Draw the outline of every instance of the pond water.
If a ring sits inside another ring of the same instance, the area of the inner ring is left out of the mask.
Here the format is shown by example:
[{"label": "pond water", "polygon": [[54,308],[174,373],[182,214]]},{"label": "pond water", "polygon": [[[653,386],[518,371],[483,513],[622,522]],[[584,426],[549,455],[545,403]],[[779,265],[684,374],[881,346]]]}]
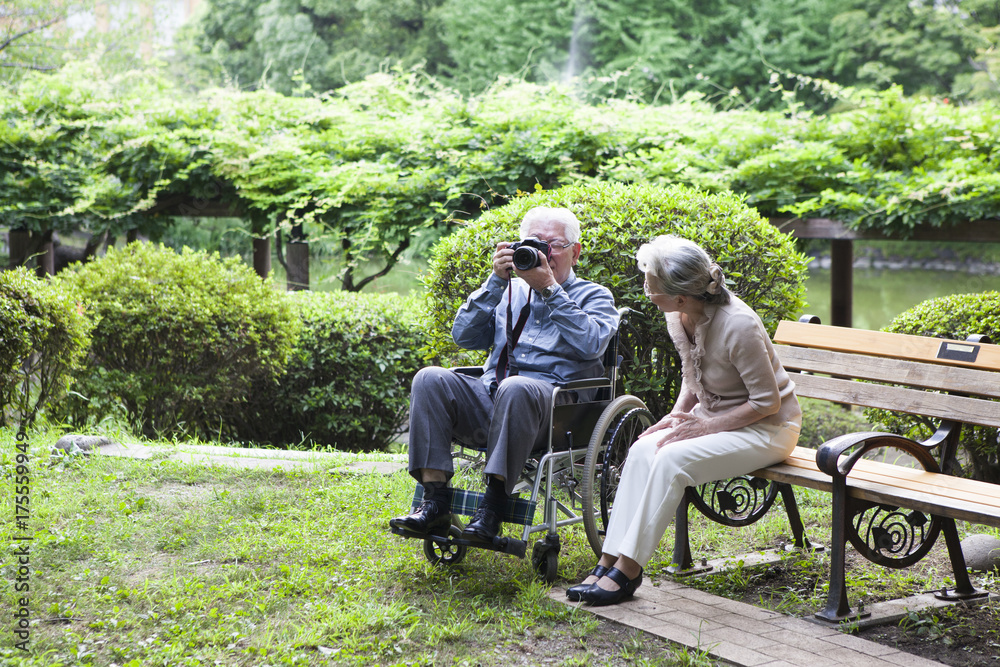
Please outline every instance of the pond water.
[{"label": "pond water", "polygon": [[[876,330],[888,325],[896,316],[923,301],[940,296],[981,292],[991,290],[1000,290],[1000,276],[972,274],[960,271],[925,270],[917,269],[856,269],[853,273],[853,328]],[[807,279],[806,313],[819,316],[824,323],[830,323],[830,270],[812,269]]]},{"label": "pond water", "polygon": [[[979,275],[958,271],[911,269],[865,269],[855,268],[854,272],[853,327],[876,330],[888,325],[894,317],[924,300],[945,295],[1000,290],[1000,275]],[[402,262],[387,275],[369,284],[363,291],[385,293],[403,293],[423,289],[419,277],[426,268],[426,262],[409,260]],[[810,270],[806,283],[806,313],[819,316],[824,323],[830,322],[830,270],[817,268]],[[337,263],[320,258],[311,260],[311,289],[318,291],[331,291],[340,289],[340,281],[336,278],[339,267]],[[283,267],[274,261],[275,282],[280,285],[285,279]]]}]

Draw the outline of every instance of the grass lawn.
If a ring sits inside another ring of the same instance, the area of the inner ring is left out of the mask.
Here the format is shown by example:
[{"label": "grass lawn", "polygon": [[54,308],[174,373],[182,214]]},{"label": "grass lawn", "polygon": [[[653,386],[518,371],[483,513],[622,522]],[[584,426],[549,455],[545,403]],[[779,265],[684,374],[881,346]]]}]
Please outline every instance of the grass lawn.
[{"label": "grass lawn", "polygon": [[[71,457],[52,464],[47,453],[59,434],[31,435],[30,531],[24,534],[15,523],[16,442],[11,431],[0,431],[0,481],[2,609],[18,609],[24,592],[16,592],[18,535],[30,534],[30,639],[26,652],[17,648],[16,620],[6,613],[0,629],[0,665],[24,665],[391,665],[712,665],[706,657],[549,600],[526,561],[473,549],[460,565],[445,569],[427,563],[419,541],[397,538],[387,531],[388,519],[406,510],[414,485],[405,472],[392,475],[257,470],[109,457]],[[691,543],[696,555],[733,555],[790,541],[783,512],[778,511],[752,527],[732,530],[694,519]],[[948,571],[939,558],[928,566],[895,573],[859,564],[851,574],[870,600],[901,597],[900,592],[938,588]],[[801,581],[758,603],[800,616],[821,606],[824,591],[823,556],[805,559]],[[595,561],[581,526],[561,530],[560,579],[575,582]],[[828,495],[803,491],[799,503],[812,540],[829,543]],[[719,594],[745,595],[755,576],[745,574],[701,583]],[[670,559],[668,538],[646,571],[654,578],[663,578]],[[345,462],[391,455],[342,455]]]}]

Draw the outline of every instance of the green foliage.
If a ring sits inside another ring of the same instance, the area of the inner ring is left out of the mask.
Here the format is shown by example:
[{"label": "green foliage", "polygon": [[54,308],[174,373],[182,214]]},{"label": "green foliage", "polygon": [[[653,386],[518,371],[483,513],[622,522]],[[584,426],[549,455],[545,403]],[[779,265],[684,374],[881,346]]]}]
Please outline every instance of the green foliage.
[{"label": "green foliage", "polygon": [[[40,0],[5,0],[0,6],[0,84],[16,84],[25,72],[55,70],[72,57],[95,58],[108,71],[132,67],[141,42],[151,41],[154,34],[151,15],[148,20],[138,16],[136,8],[126,5],[116,6],[113,16],[109,16],[108,7],[97,0],[75,0],[69,3]],[[111,20],[100,25],[102,18]]]},{"label": "green foliage", "polygon": [[302,328],[300,337],[283,374],[269,387],[258,386],[240,430],[240,438],[285,445],[300,443],[334,446],[341,450],[360,451],[384,450],[405,424],[411,378],[424,363],[419,351],[425,337],[417,319],[419,304],[415,297],[402,299],[394,295],[364,294],[337,292],[298,292],[293,297]]},{"label": "green foliage", "polygon": [[27,76],[15,92],[0,88],[0,189],[19,193],[0,203],[0,218],[6,226],[38,232],[83,230],[98,233],[108,231],[114,236],[133,229],[156,239],[169,222],[143,213],[153,207],[158,198],[182,194],[201,198],[220,189],[206,169],[205,148],[198,145],[212,125],[212,109],[181,100],[166,82],[148,72],[128,72],[107,76],[95,61],[77,61],[68,65],[55,74]]},{"label": "green foliage", "polygon": [[61,273],[56,283],[77,288],[95,321],[87,373],[79,378],[78,395],[65,402],[65,415],[78,423],[102,416],[119,400],[127,415],[145,433],[185,434],[206,437],[231,435],[232,425],[259,386],[275,380],[286,364],[299,328],[286,299],[238,259],[187,250],[179,254],[156,244],[133,243],[120,250],[110,249],[105,257]]},{"label": "green foliage", "polygon": [[828,440],[846,433],[859,432],[873,430],[871,426],[860,413],[826,401],[804,398],[798,398],[803,412],[802,421],[802,427],[798,445],[804,447],[817,448]]},{"label": "green foliage", "polygon": [[[977,47],[983,51],[979,58],[988,63],[989,28],[956,9],[956,3],[898,0],[805,0],[792,4],[779,0],[678,1],[620,0],[394,0],[358,3],[309,0],[209,0],[179,41],[192,83],[232,81],[244,88],[268,86],[285,94],[328,91],[392,67],[407,69],[417,65],[463,93],[479,95],[504,78],[515,77],[542,84],[571,81],[584,94],[651,101],[701,95],[724,108],[776,108],[783,99],[772,86],[772,76],[825,78],[840,85],[882,89],[897,83],[910,93],[959,94],[970,93]],[[802,95],[812,108],[826,108],[830,102],[811,89]]]},{"label": "green foliage", "polygon": [[191,83],[216,85],[231,81],[243,88],[270,88],[286,95],[311,91],[323,92],[360,80],[389,66],[408,68],[425,61],[432,74],[447,57],[437,35],[436,9],[443,0],[380,0],[376,2],[349,2],[342,0],[205,0],[193,21],[181,30],[178,41]]},{"label": "green foliage", "polygon": [[765,216],[831,217],[855,228],[905,238],[917,227],[945,228],[962,221],[1000,218],[1000,107],[990,103],[964,106],[907,98],[898,87],[879,94],[837,90],[848,111],[815,116],[792,104],[785,112],[715,111],[708,104],[689,100],[659,107],[615,99],[587,105],[567,88],[508,81],[470,99],[411,74],[378,74],[321,97],[286,97],[270,91],[213,90],[189,99],[161,79],[128,74],[103,79],[93,64],[77,63],[52,75],[27,77],[16,92],[0,90],[0,226],[29,229],[36,235],[78,229],[117,236],[134,227],[155,241],[175,219],[162,213],[198,214],[200,202],[232,211],[246,236],[263,237],[299,224],[309,238],[341,250],[344,288],[353,291],[365,286],[355,273],[361,262],[392,267],[415,238],[442,233],[523,191],[596,181],[685,185],[715,193],[734,191]]},{"label": "green foliage", "polygon": [[[976,294],[952,295],[925,301],[897,316],[885,330],[898,333],[962,340],[973,334],[986,334],[994,342],[1000,341],[1000,292],[988,291]],[[965,426],[960,441],[960,454],[965,469],[958,471],[974,479],[1000,483],[1000,433],[998,429],[978,426]],[[918,440],[930,437],[936,426],[927,420],[882,411],[870,410],[865,412],[870,420],[876,421],[889,430]]]},{"label": "green foliage", "polygon": [[845,85],[859,85],[879,89],[895,84],[900,86],[909,94],[946,94],[952,90],[957,76],[970,74],[970,64],[979,41],[963,20],[959,2],[935,2],[931,0],[905,1],[854,0],[832,18],[828,35],[834,48],[831,79]]},{"label": "green foliage", "polygon": [[433,353],[449,358],[457,352],[449,334],[455,314],[466,298],[488,275],[496,243],[517,238],[519,222],[527,210],[535,206],[564,206],[573,210],[581,221],[583,250],[576,274],[610,288],[618,305],[636,309],[629,326],[621,331],[626,362],[623,372],[626,391],[642,398],[654,413],[665,413],[673,403],[680,385],[679,360],[669,340],[664,319],[642,294],[642,276],[636,268],[634,256],[640,244],[660,234],[672,233],[699,242],[725,270],[728,286],[758,313],[771,333],[779,321],[800,314],[806,258],[794,250],[791,240],[764,221],[737,196],[726,194],[713,195],[682,187],[661,188],[643,185],[597,184],[590,186],[570,186],[516,199],[506,206],[487,212],[475,222],[439,242],[435,247],[425,281],[428,289],[431,346]]},{"label": "green foliage", "polygon": [[0,416],[0,426],[14,423],[29,426],[41,410],[62,399],[75,373],[79,371],[90,341],[89,336],[92,324],[85,314],[78,295],[71,289],[36,278],[23,268],[0,272],[0,402],[3,406]]}]

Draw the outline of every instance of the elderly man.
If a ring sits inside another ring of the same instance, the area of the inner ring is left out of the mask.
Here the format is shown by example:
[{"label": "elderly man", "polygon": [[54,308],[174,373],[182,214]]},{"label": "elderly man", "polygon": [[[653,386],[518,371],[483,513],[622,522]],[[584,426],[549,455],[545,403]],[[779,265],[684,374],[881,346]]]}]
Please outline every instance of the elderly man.
[{"label": "elderly man", "polygon": [[[392,519],[389,526],[412,535],[446,535],[451,522],[447,484],[454,471],[451,454],[452,439],[486,449],[486,494],[463,534],[463,538],[491,543],[499,532],[505,505],[531,452],[547,443],[553,384],[600,376],[603,371],[601,358],[618,325],[618,314],[609,289],[577,277],[573,269],[581,253],[579,221],[569,209],[536,207],[528,211],[521,222],[521,239],[534,238],[547,244],[548,252],[536,250],[535,267],[517,271],[517,278],[512,278],[515,252],[510,243],[499,243],[493,258],[493,271],[481,288],[472,293],[457,315],[451,332],[456,343],[466,349],[492,349],[479,379],[438,367],[423,368],[415,377],[411,389],[409,471],[425,488],[422,502],[414,513]],[[530,246],[522,246],[518,252],[520,259]],[[508,338],[514,345],[508,358]]]}]

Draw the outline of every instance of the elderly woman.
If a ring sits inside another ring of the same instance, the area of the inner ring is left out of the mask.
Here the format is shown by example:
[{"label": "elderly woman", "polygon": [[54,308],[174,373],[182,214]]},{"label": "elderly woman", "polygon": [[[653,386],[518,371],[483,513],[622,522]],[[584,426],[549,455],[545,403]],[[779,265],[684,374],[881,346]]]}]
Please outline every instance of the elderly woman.
[{"label": "elderly woman", "polygon": [[792,382],[781,365],[759,315],[726,289],[723,273],[702,248],[689,240],[664,235],[641,247],[636,256],[639,269],[645,273],[644,293],[665,316],[669,334],[682,360],[682,386],[672,411],[644,432],[631,447],[622,472],[600,559],[585,581],[567,590],[570,600],[581,600],[596,606],[614,604],[631,597],[642,581],[642,572],[674,516],[686,488],[747,473],[786,459],[798,441],[801,414]]}]

